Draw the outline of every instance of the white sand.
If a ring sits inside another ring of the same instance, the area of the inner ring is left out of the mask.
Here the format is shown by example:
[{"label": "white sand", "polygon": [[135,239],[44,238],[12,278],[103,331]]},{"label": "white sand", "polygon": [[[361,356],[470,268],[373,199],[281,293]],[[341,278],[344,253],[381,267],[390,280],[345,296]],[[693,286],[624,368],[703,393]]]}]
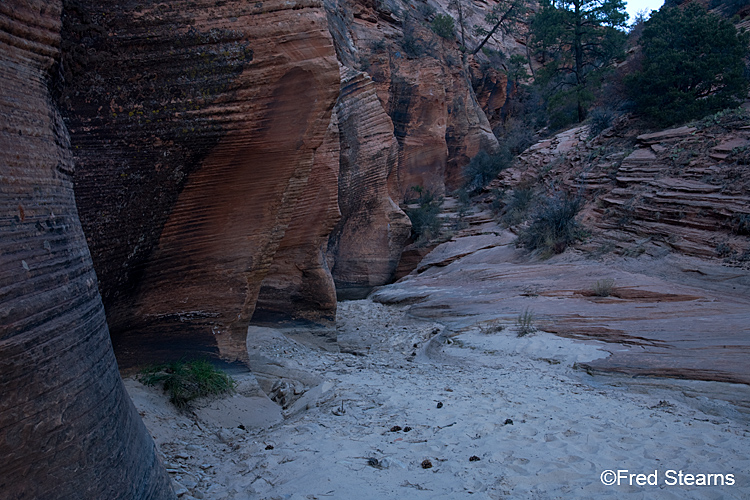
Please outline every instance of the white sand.
[{"label": "white sand", "polygon": [[[250,374],[240,375],[240,393],[187,416],[173,411],[162,394],[131,379],[125,383],[154,438],[183,499],[367,499],[556,498],[750,498],[750,446],[747,416],[723,401],[713,401],[669,382],[634,384],[624,377],[590,376],[572,365],[606,355],[595,342],[581,343],[540,332],[518,339],[512,325],[483,324],[459,333],[444,331],[442,325],[415,321],[404,315],[405,308],[358,301],[341,303],[338,336],[342,349],[367,355],[322,352],[273,332],[250,353],[280,368],[291,367],[304,378],[297,389],[313,387],[282,421],[279,409],[267,400]],[[734,474],[734,486],[667,485],[667,470],[693,474]],[[599,476],[607,469],[649,474],[657,473],[658,485],[603,485]],[[707,388],[747,394],[748,387],[709,383]],[[389,432],[393,426],[411,427],[410,431]],[[419,465],[427,458],[433,465],[427,470]]]}]

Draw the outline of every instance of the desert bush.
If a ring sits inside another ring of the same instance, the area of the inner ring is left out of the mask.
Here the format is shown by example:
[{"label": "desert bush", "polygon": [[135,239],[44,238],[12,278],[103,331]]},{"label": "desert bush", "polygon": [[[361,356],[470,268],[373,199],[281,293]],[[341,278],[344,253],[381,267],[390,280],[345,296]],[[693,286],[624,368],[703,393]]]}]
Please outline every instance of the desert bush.
[{"label": "desert bush", "polygon": [[578,223],[575,218],[581,207],[581,198],[573,198],[566,196],[557,196],[542,201],[531,221],[530,225],[519,234],[518,243],[531,251],[540,250],[543,255],[560,254],[571,244],[582,239],[585,235],[585,231]]},{"label": "desert bush", "polygon": [[170,402],[180,409],[187,409],[191,402],[198,398],[211,395],[219,395],[234,392],[235,382],[227,374],[216,368],[209,362],[205,360],[196,360],[189,362],[180,361],[149,367],[142,372],[139,380],[145,385],[152,386],[160,384],[165,392],[169,394]]},{"label": "desert bush", "polygon": [[401,46],[408,57],[416,58],[420,56],[424,53],[424,49],[419,40],[413,33],[404,33],[401,43]]},{"label": "desert bush", "polygon": [[428,20],[434,15],[436,11],[434,7],[426,3],[420,2],[417,5],[417,9],[420,14],[424,18]]},{"label": "desert bush", "polygon": [[589,137],[596,137],[603,131],[610,128],[617,114],[612,109],[598,107],[592,110],[589,115]]},{"label": "desert bush", "polygon": [[443,38],[450,40],[455,39],[455,28],[454,19],[450,15],[442,14],[436,14],[431,23],[431,28],[434,33]]},{"label": "desert bush", "polygon": [[508,202],[503,209],[501,218],[502,222],[508,226],[514,226],[525,220],[534,200],[534,192],[532,188],[528,187],[518,187],[511,192]]},{"label": "desert bush", "polygon": [[442,222],[439,216],[443,200],[442,197],[437,197],[431,190],[426,190],[420,186],[414,186],[410,189],[419,196],[410,200],[410,204],[415,204],[419,207],[406,207],[404,210],[411,222],[412,226],[412,238],[417,246],[422,246],[439,237],[442,227]]},{"label": "desert bush", "polygon": [[527,308],[524,312],[517,317],[516,324],[517,333],[518,337],[522,337],[532,333],[536,331],[536,328],[534,324],[535,318],[533,311]]},{"label": "desert bush", "polygon": [[609,278],[605,279],[599,280],[592,286],[592,291],[595,296],[600,297],[608,297],[611,295],[614,288],[614,279]]},{"label": "desert bush", "polygon": [[481,323],[478,327],[481,333],[488,335],[499,332],[503,331],[505,329],[505,325],[499,320],[492,320]]},{"label": "desert bush", "polygon": [[503,140],[505,145],[512,155],[519,155],[535,142],[534,132],[527,122],[520,120],[510,119],[505,123]]},{"label": "desert bush", "polygon": [[740,235],[750,235],[750,214],[735,214],[732,220],[732,229],[735,234]]},{"label": "desert bush", "polygon": [[461,229],[467,226],[467,224],[464,219],[470,213],[471,209],[471,199],[468,192],[463,188],[458,188],[453,194],[457,200],[458,208],[457,212],[458,216],[456,227],[456,229]]},{"label": "desert bush", "polygon": [[721,242],[716,246],[715,251],[719,257],[724,258],[732,256],[735,252],[729,244],[725,242]]},{"label": "desert bush", "polygon": [[371,45],[371,48],[372,52],[381,52],[385,50],[386,50],[386,44],[385,39],[378,39],[374,41],[373,41]]},{"label": "desert bush", "polygon": [[486,187],[502,170],[511,166],[513,158],[507,148],[501,148],[496,154],[490,154],[484,151],[480,151],[474,158],[472,158],[463,171],[465,181],[464,187],[469,194],[476,194]]}]

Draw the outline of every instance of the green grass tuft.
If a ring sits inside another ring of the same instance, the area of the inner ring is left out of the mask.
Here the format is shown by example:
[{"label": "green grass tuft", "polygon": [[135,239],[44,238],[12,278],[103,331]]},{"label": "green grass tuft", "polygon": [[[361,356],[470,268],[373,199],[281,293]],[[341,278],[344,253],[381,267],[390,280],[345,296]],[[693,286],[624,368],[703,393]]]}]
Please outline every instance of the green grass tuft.
[{"label": "green grass tuft", "polygon": [[608,278],[607,279],[599,280],[593,285],[592,290],[593,294],[598,297],[608,297],[612,294],[614,287],[614,279]]},{"label": "green grass tuft", "polygon": [[516,322],[517,330],[517,336],[522,337],[530,334],[536,331],[536,327],[534,325],[535,317],[533,311],[527,308],[523,313],[519,315]]},{"label": "green grass tuft", "polygon": [[226,394],[234,392],[235,383],[233,379],[222,371],[216,368],[209,362],[205,360],[195,360],[188,362],[180,361],[167,364],[157,365],[147,368],[141,373],[139,379],[144,385],[153,386],[161,384],[165,392],[169,394],[170,402],[180,409],[187,409],[193,400],[205,396]]}]

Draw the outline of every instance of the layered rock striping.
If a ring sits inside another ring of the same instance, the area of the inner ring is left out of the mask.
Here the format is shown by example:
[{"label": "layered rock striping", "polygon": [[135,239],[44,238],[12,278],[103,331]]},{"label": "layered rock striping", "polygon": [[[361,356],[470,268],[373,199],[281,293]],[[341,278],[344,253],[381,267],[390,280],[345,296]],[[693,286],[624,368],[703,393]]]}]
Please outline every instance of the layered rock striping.
[{"label": "layered rock striping", "polygon": [[[137,358],[144,352],[162,358],[181,352],[217,353],[228,360],[245,357],[245,334],[266,276],[292,268],[285,284],[270,276],[264,293],[266,308],[277,309],[280,298],[297,297],[294,314],[331,317],[333,289],[321,251],[326,235],[339,216],[328,184],[335,180],[336,148],[324,142],[339,89],[339,71],[322,6],[314,1],[268,2],[238,5],[221,2],[177,2],[142,6],[112,2],[76,2],[66,12],[64,84],[60,100],[65,109],[77,163],[76,186],[82,222],[90,243],[118,353],[123,361]],[[281,249],[278,264],[272,269],[277,251]]]},{"label": "layered rock striping", "polygon": [[596,254],[613,250],[628,256],[636,256],[646,252],[656,255],[672,252],[703,258],[724,259],[727,263],[743,265],[750,260],[750,186],[747,181],[748,160],[747,151],[750,144],[750,131],[743,120],[713,126],[685,127],[640,135],[623,121],[618,128],[610,129],[597,138],[588,138],[588,127],[578,127],[536,144],[521,155],[516,166],[501,173],[491,188],[511,189],[537,182],[547,187],[548,194],[563,191],[572,196],[582,196],[586,203],[581,219],[592,233],[585,247]]},{"label": "layered rock striping", "polygon": [[393,123],[380,104],[373,82],[366,74],[342,67],[341,95],[336,106],[341,141],[339,183],[339,202],[342,218],[332,234],[329,244],[332,274],[339,298],[363,298],[376,286],[389,282],[398,264],[402,249],[410,233],[411,225],[408,218],[389,194],[389,180],[395,173],[397,166],[397,144],[393,134]]},{"label": "layered rock striping", "polygon": [[0,454],[0,496],[5,499],[37,498],[54,499],[174,499],[170,482],[158,458],[152,440],[123,387],[113,353],[92,262],[77,213],[72,176],[74,169],[68,134],[49,93],[50,76],[60,56],[60,2],[34,1],[11,1],[0,4],[0,262]]}]

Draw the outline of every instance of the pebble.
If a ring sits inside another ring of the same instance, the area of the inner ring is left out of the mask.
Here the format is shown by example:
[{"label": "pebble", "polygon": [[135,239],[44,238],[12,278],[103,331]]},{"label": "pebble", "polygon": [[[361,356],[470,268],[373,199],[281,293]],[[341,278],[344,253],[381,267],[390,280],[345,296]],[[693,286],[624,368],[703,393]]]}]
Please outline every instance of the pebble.
[{"label": "pebble", "polygon": [[175,494],[177,497],[181,497],[185,495],[189,492],[187,488],[182,484],[176,481],[173,481],[174,490]]}]

